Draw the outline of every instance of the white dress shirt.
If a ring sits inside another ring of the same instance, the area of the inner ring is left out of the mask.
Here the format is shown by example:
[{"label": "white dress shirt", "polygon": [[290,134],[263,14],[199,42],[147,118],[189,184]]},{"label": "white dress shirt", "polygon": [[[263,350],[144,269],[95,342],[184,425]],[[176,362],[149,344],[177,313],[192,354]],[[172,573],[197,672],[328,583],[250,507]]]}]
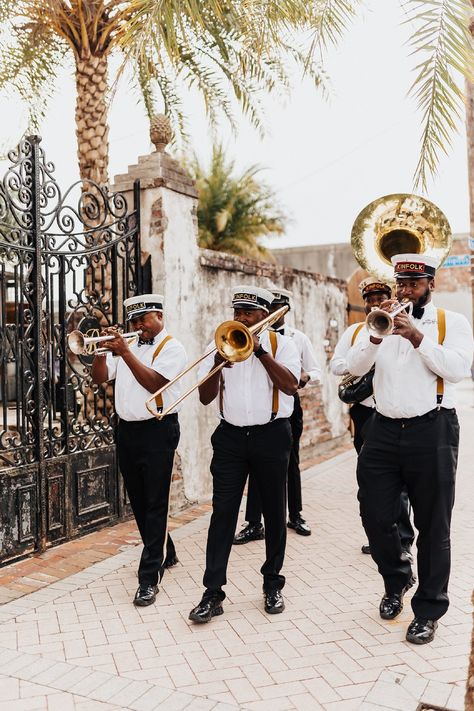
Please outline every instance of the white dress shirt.
[{"label": "white dress shirt", "polygon": [[[335,375],[342,376],[348,374],[349,370],[347,364],[347,355],[351,347],[354,331],[362,324],[358,323],[350,325],[344,332],[341,337],[335,348],[333,356],[330,362],[330,370]],[[372,408],[376,406],[372,395],[358,403],[364,406]],[[365,326],[364,324],[356,336],[356,342],[367,333]]]},{"label": "white dress shirt", "polygon": [[[272,407],[273,384],[260,360],[252,354],[249,358],[221,371],[224,379],[223,406],[224,421],[236,426],[246,426],[261,425],[270,422]],[[299,382],[301,371],[301,364],[299,355],[295,345],[291,339],[277,333],[277,348],[275,359],[278,363],[287,368]],[[293,411],[294,403],[294,398],[279,391],[279,408],[275,419],[290,417]],[[214,363],[214,352],[201,363],[198,376],[200,380],[210,371]],[[268,352],[272,353],[268,332],[264,331],[260,339],[261,346]],[[220,399],[219,394],[216,399],[217,410],[220,416]],[[213,346],[212,342],[209,347]]]},{"label": "white dress shirt", "polygon": [[[300,356],[301,366],[304,371],[309,375],[310,381],[315,383],[321,381],[321,368],[318,362],[310,339],[301,331],[285,324],[281,327],[284,331],[284,336],[290,338],[294,343]],[[281,329],[275,329],[276,332],[281,332]]]},{"label": "white dress shirt", "polygon": [[[110,352],[107,356],[108,380],[116,379],[115,390],[115,409],[120,418],[127,421],[141,421],[153,418],[145,404],[152,394],[137,381],[131,370],[121,357],[114,357]],[[153,355],[159,345],[168,335],[165,328],[155,337],[153,344],[138,346],[138,341],[132,343],[129,347],[132,353],[146,366],[151,368],[168,380],[172,379],[185,368],[187,361],[186,351],[181,343],[173,337],[165,344],[157,357],[152,363]],[[162,393],[163,410],[180,397],[181,391],[180,380]],[[171,411],[177,412],[179,407]]]},{"label": "white dress shirt", "polygon": [[362,338],[358,338],[347,354],[347,365],[349,372],[355,375],[363,375],[375,362],[374,393],[377,411],[390,418],[408,418],[422,415],[436,408],[436,387],[438,374],[444,381],[443,408],[453,408],[455,404],[454,384],[469,376],[473,355],[473,340],[471,327],[463,315],[446,310],[446,335],[442,345],[438,344],[437,310],[430,301],[426,306],[422,319],[414,319],[415,327],[425,335],[420,345],[416,350],[407,339],[397,335],[389,335],[378,345],[371,343],[366,328]]}]

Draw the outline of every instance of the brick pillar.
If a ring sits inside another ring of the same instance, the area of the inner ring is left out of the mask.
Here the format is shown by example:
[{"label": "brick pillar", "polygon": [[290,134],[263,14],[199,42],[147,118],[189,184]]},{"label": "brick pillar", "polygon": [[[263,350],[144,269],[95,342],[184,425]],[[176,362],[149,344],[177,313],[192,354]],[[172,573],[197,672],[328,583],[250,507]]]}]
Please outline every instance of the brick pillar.
[{"label": "brick pillar", "polygon": [[[140,209],[142,264],[151,256],[152,290],[165,295],[165,324],[169,333],[177,337],[185,345],[189,360],[196,358],[202,348],[202,328],[199,322],[199,304],[197,280],[199,269],[199,255],[197,241],[197,192],[194,182],[178,162],[172,158],[165,149],[171,138],[169,123],[165,116],[157,116],[152,121],[150,137],[155,149],[151,154],[139,157],[136,164],[129,166],[127,173],[116,176],[112,190],[124,193],[131,206],[135,179],[140,179]],[[171,498],[171,510],[176,510],[195,499],[193,483],[199,458],[196,454],[199,430],[199,404],[195,395],[186,401],[180,413],[181,437],[175,461]],[[184,381],[183,387],[189,387],[196,381],[197,370]]]}]

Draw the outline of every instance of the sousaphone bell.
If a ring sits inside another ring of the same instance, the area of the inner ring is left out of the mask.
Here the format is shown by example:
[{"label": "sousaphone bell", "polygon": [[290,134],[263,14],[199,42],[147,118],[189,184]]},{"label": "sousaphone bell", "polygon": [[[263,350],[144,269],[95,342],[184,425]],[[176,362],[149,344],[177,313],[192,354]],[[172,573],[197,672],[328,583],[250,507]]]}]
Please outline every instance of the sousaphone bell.
[{"label": "sousaphone bell", "polygon": [[412,194],[401,193],[383,196],[368,204],[358,215],[353,225],[351,237],[351,243],[354,257],[363,269],[386,283],[394,281],[391,257],[397,254],[408,253],[422,254],[436,258],[440,266],[449,254],[452,242],[451,228],[445,215],[436,205],[425,198]]}]

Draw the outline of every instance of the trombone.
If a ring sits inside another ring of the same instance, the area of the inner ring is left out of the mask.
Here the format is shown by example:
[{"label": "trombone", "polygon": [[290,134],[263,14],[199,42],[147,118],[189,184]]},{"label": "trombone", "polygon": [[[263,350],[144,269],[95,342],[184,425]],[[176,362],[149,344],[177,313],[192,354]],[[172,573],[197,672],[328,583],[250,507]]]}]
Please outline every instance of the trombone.
[{"label": "trombone", "polygon": [[[206,352],[153,394],[146,401],[146,406],[149,412],[159,420],[163,418],[195,390],[214,375],[224,368],[227,362],[240,362],[249,358],[253,351],[253,335],[258,335],[275,323],[288,311],[289,307],[285,305],[259,322],[250,327],[234,320],[229,320],[222,323],[216,328],[214,336],[215,347]],[[224,361],[209,371],[206,376],[160,413],[152,408],[152,404],[158,396],[193,369],[197,365],[210,355],[216,351],[220,354]]]},{"label": "trombone", "polygon": [[[112,352],[104,348],[95,348],[95,344],[114,339],[115,335],[109,335],[94,337],[87,337],[79,330],[73,330],[68,336],[68,347],[70,351],[76,355],[103,355]],[[138,331],[120,334],[124,339],[132,338],[136,338],[143,332],[139,330]]]}]

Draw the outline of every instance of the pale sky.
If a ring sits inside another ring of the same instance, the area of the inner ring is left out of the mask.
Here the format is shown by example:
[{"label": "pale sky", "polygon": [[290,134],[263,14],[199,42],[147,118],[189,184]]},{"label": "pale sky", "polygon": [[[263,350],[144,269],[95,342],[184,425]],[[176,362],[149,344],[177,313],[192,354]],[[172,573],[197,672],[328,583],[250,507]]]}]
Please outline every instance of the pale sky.
[{"label": "pale sky", "polygon": [[[325,65],[334,91],[329,103],[306,81],[296,81],[292,97],[285,105],[269,99],[264,102],[267,114],[267,134],[263,141],[245,120],[239,120],[238,136],[231,136],[229,128],[223,125],[222,138],[231,158],[235,158],[240,169],[256,162],[263,166],[265,179],[277,192],[278,198],[291,219],[287,234],[271,241],[271,246],[280,247],[349,241],[352,224],[359,211],[368,203],[383,194],[412,191],[412,178],[417,161],[421,131],[420,116],[405,95],[413,77],[410,70],[414,60],[405,44],[410,29],[399,25],[404,16],[396,0],[381,2],[372,0],[361,17],[340,42],[340,48],[329,52]],[[65,186],[77,178],[74,118],[74,80],[68,69],[58,80],[58,89],[41,130],[47,157],[55,163],[57,179]],[[121,173],[139,156],[149,152],[148,123],[136,92],[123,85],[116,94],[110,115],[110,176]],[[427,195],[446,213],[454,232],[469,232],[466,147],[463,123],[448,156],[442,160],[438,177],[430,183]],[[208,160],[212,145],[209,128],[202,112],[190,103],[189,108],[193,145],[202,159]],[[0,140],[2,144],[13,145],[23,129],[25,120],[14,103],[4,104]]]}]

